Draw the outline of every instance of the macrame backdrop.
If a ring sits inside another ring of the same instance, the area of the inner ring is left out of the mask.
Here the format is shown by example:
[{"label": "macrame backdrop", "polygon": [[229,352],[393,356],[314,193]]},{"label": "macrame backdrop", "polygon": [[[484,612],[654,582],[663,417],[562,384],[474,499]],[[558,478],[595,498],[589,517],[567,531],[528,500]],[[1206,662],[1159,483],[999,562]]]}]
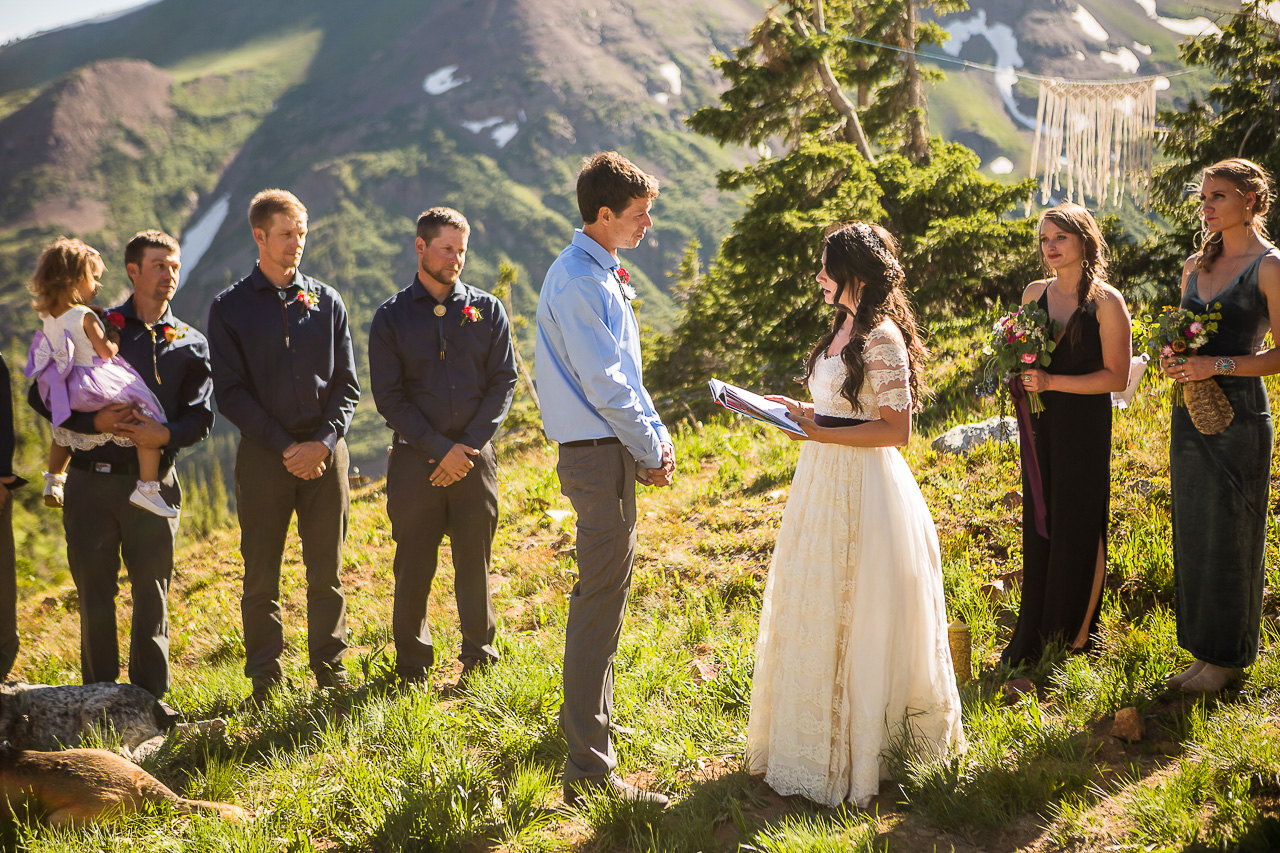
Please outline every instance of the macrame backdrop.
[{"label": "macrame backdrop", "polygon": [[1047,204],[1052,191],[1065,188],[1065,199],[1082,203],[1087,194],[1102,204],[1118,203],[1123,186],[1127,183],[1135,201],[1146,207],[1148,182],[1152,161],[1155,125],[1156,97],[1154,78],[1120,82],[1093,82],[1046,80],[1040,82],[1036,130],[1030,173],[1041,181],[1041,204]]}]

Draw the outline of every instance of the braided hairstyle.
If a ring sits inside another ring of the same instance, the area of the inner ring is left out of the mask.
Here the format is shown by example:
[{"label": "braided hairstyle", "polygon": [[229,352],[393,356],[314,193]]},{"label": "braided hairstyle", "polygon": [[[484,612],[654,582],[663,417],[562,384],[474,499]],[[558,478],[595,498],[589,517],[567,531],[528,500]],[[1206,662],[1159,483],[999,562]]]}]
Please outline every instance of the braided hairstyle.
[{"label": "braided hairstyle", "polygon": [[897,256],[897,244],[891,233],[879,226],[858,221],[832,226],[824,236],[825,268],[837,287],[834,300],[837,310],[830,330],[819,341],[808,358],[805,380],[812,377],[818,359],[826,350],[850,312],[840,301],[847,290],[861,284],[855,312],[849,317],[852,327],[849,342],[840,353],[847,373],[840,392],[851,404],[855,412],[862,412],[858,396],[866,371],[864,350],[867,335],[887,318],[899,328],[907,348],[910,393],[916,410],[920,409],[929,391],[919,375],[927,355],[904,289],[905,275]]},{"label": "braided hairstyle", "polygon": [[[1242,197],[1251,191],[1256,195],[1252,210],[1252,216],[1245,224],[1261,238],[1266,238],[1265,214],[1269,210],[1271,199],[1270,177],[1264,168],[1248,160],[1237,157],[1218,162],[1206,168],[1202,174],[1202,180],[1209,178],[1222,178],[1232,182]],[[1202,246],[1196,265],[1197,270],[1209,271],[1223,251],[1222,233],[1213,234],[1203,227],[1201,232]]]}]

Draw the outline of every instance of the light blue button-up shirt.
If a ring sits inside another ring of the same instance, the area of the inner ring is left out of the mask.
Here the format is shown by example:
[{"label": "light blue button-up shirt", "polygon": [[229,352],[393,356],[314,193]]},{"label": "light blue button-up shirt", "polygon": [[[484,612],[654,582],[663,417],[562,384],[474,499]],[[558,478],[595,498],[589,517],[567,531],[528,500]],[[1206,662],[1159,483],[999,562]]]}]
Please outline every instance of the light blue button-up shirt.
[{"label": "light blue button-up shirt", "polygon": [[622,296],[615,257],[593,239],[577,229],[570,246],[561,253],[546,274],[538,303],[535,362],[544,429],[550,441],[564,442],[617,436],[635,459],[649,469],[662,467],[662,445],[671,439],[643,385],[638,324],[629,302]]}]

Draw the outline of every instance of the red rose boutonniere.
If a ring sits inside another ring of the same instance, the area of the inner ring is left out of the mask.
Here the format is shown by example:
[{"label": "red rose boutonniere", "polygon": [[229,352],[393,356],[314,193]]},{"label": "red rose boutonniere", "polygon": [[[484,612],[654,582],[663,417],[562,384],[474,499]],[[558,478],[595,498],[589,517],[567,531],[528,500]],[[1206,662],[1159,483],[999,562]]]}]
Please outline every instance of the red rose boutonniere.
[{"label": "red rose boutonniere", "polygon": [[109,312],[106,316],[107,321],[114,327],[118,329],[123,329],[125,325],[125,318],[118,312]]},{"label": "red rose boutonniere", "polygon": [[462,310],[462,324],[469,322],[476,322],[483,319],[482,313],[475,306],[467,305]]},{"label": "red rose boutonniere", "polygon": [[625,299],[629,301],[635,298],[636,294],[635,289],[629,285],[629,274],[624,267],[620,266],[614,271],[617,277],[620,285],[620,290]]},{"label": "red rose boutonniere", "polygon": [[168,343],[172,344],[180,335],[179,330],[169,324],[159,324],[155,327],[163,336],[164,340]]},{"label": "red rose boutonniere", "polygon": [[314,309],[318,306],[318,295],[311,291],[303,289],[298,292],[295,301],[302,303],[307,310]]}]

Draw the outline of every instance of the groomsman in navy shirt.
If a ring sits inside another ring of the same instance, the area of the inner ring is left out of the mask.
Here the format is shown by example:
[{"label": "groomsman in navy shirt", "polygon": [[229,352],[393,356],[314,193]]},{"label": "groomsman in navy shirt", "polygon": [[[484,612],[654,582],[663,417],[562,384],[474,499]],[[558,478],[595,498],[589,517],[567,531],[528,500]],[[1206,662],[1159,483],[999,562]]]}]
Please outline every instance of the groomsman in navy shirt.
[{"label": "groomsman in navy shirt", "polygon": [[261,707],[282,678],[283,627],[279,599],[280,568],[288,525],[296,510],[307,578],[308,661],[321,688],[345,686],[346,602],[339,575],[349,518],[348,453],[344,439],[360,396],[345,305],[336,290],[298,271],[307,235],[307,210],[292,192],[266,189],[251,200],[249,218],[260,259],[252,273],[214,298],[208,320],[215,397],[219,411],[241,431],[235,473],[244,573],[242,608],[247,674],[254,686],[245,707]]},{"label": "groomsman in navy shirt", "polygon": [[496,623],[488,584],[491,549],[498,516],[495,452],[491,441],[509,410],[518,376],[508,320],[500,299],[460,281],[471,228],[461,212],[440,206],[420,214],[414,247],[420,260],[414,281],[378,308],[372,323],[369,346],[370,380],[377,407],[395,433],[387,481],[387,509],[397,547],[394,563],[395,593],[392,623],[398,676],[408,682],[425,680],[435,661],[432,637],[426,616],[428,593],[437,568],[439,545],[447,532],[451,542],[462,644],[463,678],[498,659],[493,645]]},{"label": "groomsman in navy shirt", "polygon": [[[172,575],[178,518],[161,518],[128,502],[138,478],[136,449],[109,441],[98,446],[72,450],[63,514],[69,568],[77,590],[80,610],[82,682],[115,682],[119,674],[116,603],[122,559],[130,581],[132,604],[128,670],[129,680],[160,698],[167,692],[170,682],[167,594]],[[132,287],[131,296],[106,314],[107,325],[118,330],[120,353],[135,369],[163,406],[166,420],[163,424],[120,404],[92,412],[73,412],[63,426],[80,434],[115,433],[139,446],[164,449],[160,470],[161,491],[169,505],[180,508],[182,493],[174,465],[179,451],[206,439],[214,422],[208,342],[174,315],[169,302],[177,288],[181,264],[180,245],[165,232],[150,230],[137,233],[124,248],[125,269]],[[34,382],[27,400],[40,416],[51,417]]]}]

